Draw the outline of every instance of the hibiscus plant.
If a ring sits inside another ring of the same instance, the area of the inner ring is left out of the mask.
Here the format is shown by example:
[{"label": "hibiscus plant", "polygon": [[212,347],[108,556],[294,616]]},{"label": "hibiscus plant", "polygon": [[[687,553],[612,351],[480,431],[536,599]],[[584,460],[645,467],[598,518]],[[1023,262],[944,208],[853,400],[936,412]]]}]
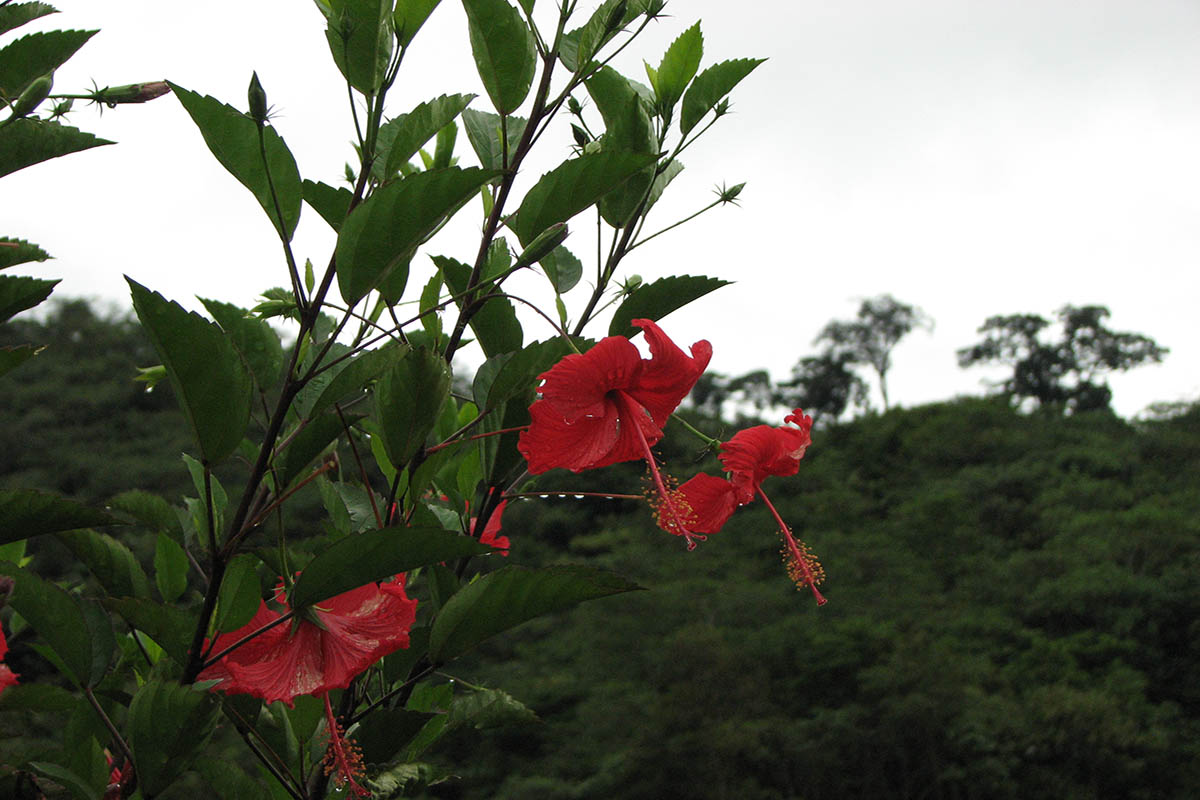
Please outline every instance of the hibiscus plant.
[{"label": "hibiscus plant", "polygon": [[[761,493],[766,477],[796,473],[812,422],[798,410],[781,427],[757,426],[717,443],[682,422],[671,427],[720,451],[725,476],[698,475],[680,486],[661,469],[652,450],[712,356],[709,341],[677,347],[657,321],[725,283],[712,277],[676,276],[649,282],[619,278],[628,254],[653,236],[646,219],[682,165],[678,157],[728,110],[728,94],[762,62],[744,58],[701,67],[703,44],[699,23],[681,32],[641,84],[610,67],[612,58],[662,15],[664,0],[607,0],[587,10],[574,0],[464,0],[471,51],[487,96],[442,95],[405,110],[387,106],[406,53],[439,0],[318,0],[332,56],[351,93],[357,164],[347,168],[348,188],[305,179],[271,116],[265,88],[252,76],[244,110],[183,86],[169,84],[214,156],[257,200],[280,241],[282,282],[251,309],[205,299],[203,317],[129,278],[134,310],[162,362],[141,377],[169,382],[193,436],[196,457],[184,457],[196,490],[182,505],[134,488],[96,509],[34,489],[0,492],[0,562],[8,629],[34,647],[59,676],[38,683],[0,667],[0,704],[65,715],[63,747],[22,764],[6,786],[17,796],[36,797],[45,785],[79,798],[158,797],[200,780],[220,797],[406,796],[446,776],[420,760],[439,736],[461,725],[530,715],[503,691],[447,682],[443,668],[482,641],[532,618],[637,587],[617,574],[580,566],[519,567],[520,534],[501,530],[506,504],[566,487],[563,473],[643,460],[649,471],[647,512],[691,549]],[[88,572],[84,582],[60,580],[23,549],[26,538],[53,534]],[[334,250],[315,267],[292,250],[303,205],[337,233]],[[576,145],[561,164],[535,178],[525,162],[551,125],[570,125]],[[786,568],[797,585],[817,593],[821,567],[779,519]],[[569,224],[596,229],[596,262],[589,272],[565,244]],[[534,302],[512,287],[516,273],[542,273],[553,301]],[[478,241],[431,240],[460,214],[478,222]],[[299,493],[318,494],[326,516],[318,524],[286,513]],[[218,756],[217,742],[240,736],[249,754],[242,765]],[[588,339],[602,313],[608,320],[607,336]],[[720,190],[716,205],[733,201],[741,186]],[[433,277],[410,285],[410,269]],[[471,150],[454,150],[461,130]]]}]

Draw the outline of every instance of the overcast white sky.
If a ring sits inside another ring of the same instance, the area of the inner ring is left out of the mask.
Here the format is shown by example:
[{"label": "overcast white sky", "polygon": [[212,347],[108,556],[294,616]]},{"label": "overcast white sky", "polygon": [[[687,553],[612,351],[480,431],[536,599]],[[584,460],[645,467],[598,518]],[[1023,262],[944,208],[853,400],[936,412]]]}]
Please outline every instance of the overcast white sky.
[{"label": "overcast white sky", "polygon": [[[686,169],[650,220],[665,225],[708,202],[713,184],[747,181],[741,208],[723,208],[634,252],[628,267],[648,280],[670,274],[704,274],[738,281],[662,323],[680,345],[707,337],[716,349],[712,368],[734,375],[764,366],[783,379],[828,319],[852,317],[860,299],[886,292],[920,306],[937,321],[933,334],[916,332],[897,349],[890,385],[892,400],[907,406],[980,390],[984,372],[958,370],[953,352],[975,340],[977,326],[993,313],[1051,313],[1065,303],[1108,305],[1113,328],[1146,333],[1173,351],[1165,363],[1113,378],[1117,409],[1131,415],[1150,403],[1200,397],[1200,345],[1194,311],[1200,291],[1200,4],[1189,0],[851,0],[839,2],[671,0],[662,19],[617,67],[643,82],[642,57],[656,64],[671,39],[699,19],[705,35],[705,66],[730,57],[769,58],[733,94],[734,110],[685,156]],[[275,233],[252,197],[215,162],[177,101],[167,96],[148,105],[72,113],[72,124],[120,143],[14,173],[0,184],[2,231],[38,242],[57,258],[21,273],[65,278],[57,293],[129,303],[122,273],[194,308],[193,294],[250,306],[261,289],[287,283]],[[165,2],[145,0],[57,0],[62,13],[21,29],[102,28],[55,78],[58,91],[165,78],[243,108],[249,74],[257,69],[304,177],[335,184],[352,152],[345,89],[329,58],[320,13],[308,0]],[[483,93],[472,66],[461,3],[445,0],[415,43],[389,108],[395,114],[445,92]],[[326,225],[306,207],[296,242],[299,255],[324,265],[334,238]],[[430,250],[469,261],[475,247],[449,230]],[[565,129],[524,185],[568,154]],[[569,244],[581,256],[588,249],[581,219]],[[463,163],[475,162],[464,136],[459,138]],[[550,332],[530,321],[527,340]]]}]

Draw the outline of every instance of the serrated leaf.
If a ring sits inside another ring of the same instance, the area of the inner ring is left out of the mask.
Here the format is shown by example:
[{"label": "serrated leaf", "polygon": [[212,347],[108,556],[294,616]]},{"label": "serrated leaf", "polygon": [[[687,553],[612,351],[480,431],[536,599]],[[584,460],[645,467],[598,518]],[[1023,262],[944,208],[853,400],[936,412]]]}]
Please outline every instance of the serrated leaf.
[{"label": "serrated leaf", "polygon": [[[511,302],[504,295],[475,300],[474,310],[469,323],[486,357],[520,349],[523,342],[523,331]],[[459,295],[466,291],[471,272],[471,267],[449,258],[434,255],[433,261],[443,275],[452,294]],[[485,287],[481,293],[485,295],[500,291]],[[458,301],[461,310],[463,301],[460,297]]]},{"label": "serrated leaf", "polygon": [[394,174],[431,139],[459,116],[476,95],[472,94],[441,95],[443,96],[420,104],[407,114],[399,116],[381,126],[378,136],[379,165],[383,168],[378,176],[382,181]]},{"label": "serrated leaf", "polygon": [[140,490],[130,490],[113,497],[108,502],[109,508],[128,514],[138,522],[155,531],[165,531],[178,541],[182,541],[182,531],[176,510],[162,497]]},{"label": "serrated leaf", "polygon": [[462,114],[462,119],[469,141],[483,168],[488,169],[502,169],[504,165],[504,143],[506,139],[508,152],[512,153],[523,135],[527,120],[521,117],[509,116],[505,119],[503,129],[506,133],[505,139],[501,137],[502,126],[500,115],[468,108]]},{"label": "serrated leaf", "polygon": [[50,779],[68,789],[77,800],[91,800],[95,795],[95,788],[86,780],[67,767],[53,762],[33,761],[28,764],[36,773]]},{"label": "serrated leaf", "polygon": [[89,625],[80,604],[60,587],[10,563],[0,565],[0,573],[12,577],[16,583],[8,602],[29,624],[38,634],[40,638],[58,658],[69,679],[78,685],[87,685],[92,672],[93,656]]},{"label": "serrated leaf", "polygon": [[333,0],[330,4],[331,13],[327,17],[328,25],[326,36],[334,61],[350,85],[364,94],[372,94],[382,86],[392,54],[393,37],[391,0]]},{"label": "serrated leaf", "polygon": [[30,2],[26,3],[16,3],[0,6],[0,33],[4,33],[14,29],[34,19],[53,13],[57,13],[57,9],[47,4],[39,2]]},{"label": "serrated leaf", "polygon": [[643,285],[626,298],[614,314],[609,327],[609,335],[633,336],[639,331],[630,324],[633,319],[646,319],[657,321],[698,298],[731,282],[719,279],[696,276],[671,276]]},{"label": "serrated leaf", "polygon": [[58,538],[91,572],[111,596],[147,597],[149,593],[149,584],[146,574],[129,548],[111,536],[89,530],[59,533]]},{"label": "serrated leaf", "polygon": [[502,115],[512,114],[523,103],[531,87],[536,67],[536,49],[533,35],[518,9],[503,0],[462,0],[468,19],[470,41],[478,73],[495,108]]},{"label": "serrated leaf", "polygon": [[45,300],[60,281],[56,279],[52,280],[39,279],[23,276],[0,276],[0,324],[19,313],[35,306]]},{"label": "serrated leaf", "polygon": [[393,18],[395,33],[398,40],[402,47],[407,47],[430,15],[440,2],[440,0],[396,0]]},{"label": "serrated leaf", "polygon": [[0,128],[0,177],[7,175],[34,164],[65,155],[113,143],[77,129],[54,122],[29,119],[18,119]]},{"label": "serrated leaf", "polygon": [[30,345],[23,345],[12,347],[0,347],[0,376],[4,375],[27,361],[41,351],[42,347]]},{"label": "serrated leaf", "polygon": [[95,686],[103,679],[112,660],[116,646],[116,641],[109,615],[96,601],[81,597],[79,604],[88,629],[87,639],[90,644],[90,669],[87,676],[87,686]]},{"label": "serrated leaf", "polygon": [[[284,141],[270,125],[262,127],[262,143],[258,125],[246,115],[210,96],[202,96],[171,83],[172,90],[199,129],[208,147],[221,164],[253,194],[283,238],[291,241],[300,215],[302,195],[301,179],[295,160]],[[265,148],[266,166],[262,159]]]},{"label": "serrated leaf", "polygon": [[151,797],[165,789],[181,774],[188,769],[206,745],[214,730],[220,713],[220,703],[211,693],[189,686],[152,680],[140,687],[130,703],[127,720],[128,740],[134,755],[139,788],[145,796]]},{"label": "serrated leaf", "polygon": [[131,598],[107,598],[101,604],[118,614],[132,627],[144,633],[156,643],[180,666],[186,663],[192,633],[196,623],[193,614],[173,606],[161,604],[149,599]]},{"label": "serrated leaf", "polygon": [[278,381],[283,364],[283,350],[279,336],[266,321],[253,316],[248,312],[234,305],[215,300],[199,298],[206,309],[229,337],[249,368],[261,391],[265,393],[273,389]]},{"label": "serrated leaf", "polygon": [[438,528],[412,528],[394,527],[368,531],[344,537],[319,554],[305,567],[292,590],[290,601],[294,608],[304,607],[372,582],[390,578],[396,574],[434,563],[493,552],[491,548],[469,537]]},{"label": "serrated leaf", "polygon": [[577,285],[582,275],[582,262],[561,244],[538,262],[554,288],[556,294],[564,294]]},{"label": "serrated leaf", "polygon": [[235,630],[249,623],[259,608],[261,598],[260,583],[256,570],[258,559],[251,554],[241,554],[234,557],[227,566],[218,597],[218,604],[215,616],[215,624],[218,631],[227,632]]},{"label": "serrated leaf", "polygon": [[696,74],[703,52],[703,37],[698,22],[685,31],[669,46],[656,72],[653,82],[659,110],[665,117],[669,117],[671,110],[680,99],[688,85]]},{"label": "serrated leaf", "polygon": [[349,189],[342,187],[335,188],[322,183],[304,179],[302,183],[302,195],[304,200],[337,232],[349,211],[353,195]]},{"label": "serrated leaf", "polygon": [[606,146],[613,147],[638,153],[656,153],[658,148],[649,114],[641,97],[630,81],[610,67],[604,66],[586,81],[585,85],[604,121]]},{"label": "serrated leaf", "polygon": [[672,160],[655,177],[649,192],[646,204],[647,213],[656,204],[667,187],[684,169],[684,165],[679,160]]},{"label": "serrated leaf", "polygon": [[403,344],[391,344],[372,350],[365,351],[343,362],[344,366],[331,368],[332,377],[324,386],[311,405],[305,407],[303,413],[309,416],[319,414],[336,403],[344,403],[359,396],[370,383],[405,357],[409,350],[408,346]]},{"label": "serrated leaf", "polygon": [[96,510],[59,496],[35,490],[20,489],[16,490],[0,490],[0,544],[6,543],[49,533],[101,526],[122,524],[120,521],[103,512]]},{"label": "serrated leaf", "polygon": [[160,533],[157,538],[154,561],[155,581],[160,595],[166,603],[174,603],[186,590],[187,586],[188,560],[185,552],[180,545],[164,533]]},{"label": "serrated leaf", "polygon": [[536,722],[538,718],[534,711],[502,690],[481,687],[456,696],[450,710],[449,725],[456,728],[467,726],[480,730]]},{"label": "serrated leaf", "polygon": [[[50,258],[49,254],[38,246],[24,240],[5,237],[0,237],[0,270],[19,264],[34,261],[41,262]],[[0,6],[0,11],[5,7]]]},{"label": "serrated leaf", "polygon": [[391,462],[399,468],[407,464],[424,445],[436,422],[450,390],[451,378],[448,366],[438,353],[424,348],[417,348],[383,373],[376,386],[374,419],[378,422],[387,454]]},{"label": "serrated leaf", "polygon": [[126,277],[131,289],[136,313],[165,367],[173,388],[207,463],[214,464],[232,453],[243,438],[251,411],[252,381],[230,339],[214,324]]},{"label": "serrated leaf", "polygon": [[445,605],[434,621],[430,638],[430,657],[434,663],[441,664],[469,650],[483,640],[536,617],[568,609],[584,601],[634,590],[640,587],[613,573],[581,566],[555,566],[536,569],[508,566],[480,578],[459,590]]},{"label": "serrated leaf", "polygon": [[451,167],[441,170],[422,172],[382,186],[348,216],[339,233],[336,251],[338,281],[342,296],[348,305],[354,305],[401,264],[406,265],[418,246],[450,215],[474,195],[480,186],[496,175],[495,171]]},{"label": "serrated leaf", "polygon": [[509,220],[509,226],[517,235],[524,247],[540,233],[556,223],[568,221],[578,213],[594,204],[633,175],[656,161],[657,155],[636,154],[620,151],[609,151],[583,155],[567,161],[542,176],[525,196],[514,218]]},{"label": "serrated leaf", "polygon": [[0,96],[14,101],[30,83],[40,77],[52,72],[64,63],[98,31],[55,30],[29,34],[10,43],[0,50]]},{"label": "serrated leaf", "polygon": [[680,126],[682,134],[688,134],[709,111],[713,109],[737,84],[765,60],[747,58],[724,61],[707,68],[697,76],[684,95],[680,116]]},{"label": "serrated leaf", "polygon": [[79,699],[71,692],[59,686],[45,683],[23,683],[7,687],[0,695],[0,711],[38,711],[60,713],[67,713],[79,707]]},{"label": "serrated leaf", "polygon": [[[513,355],[498,371],[488,390],[485,407],[490,409],[510,399],[527,394],[531,397],[536,388],[538,376],[547,370],[572,351],[569,345],[563,339],[558,338],[532,343]],[[480,398],[476,398],[477,405]]]},{"label": "serrated leaf", "polygon": [[391,761],[435,714],[398,708],[394,709],[381,708],[374,711],[361,722],[353,735],[362,750],[364,764],[385,764]]},{"label": "serrated leaf", "polygon": [[564,35],[560,44],[559,56],[565,66],[573,72],[579,73],[590,64],[597,52],[620,31],[631,18],[628,12],[628,6],[633,4],[626,3],[627,11],[617,27],[610,26],[610,22],[619,5],[626,0],[605,0],[592,14],[584,25]]}]

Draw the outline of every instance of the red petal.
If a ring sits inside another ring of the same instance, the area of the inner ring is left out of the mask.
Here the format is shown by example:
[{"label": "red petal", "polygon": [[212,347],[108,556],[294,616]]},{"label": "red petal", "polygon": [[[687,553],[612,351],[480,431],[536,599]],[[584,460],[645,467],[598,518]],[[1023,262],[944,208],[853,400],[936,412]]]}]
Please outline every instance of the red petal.
[{"label": "red petal", "polygon": [[722,445],[720,459],[725,468],[732,473],[732,480],[738,490],[740,502],[745,503],[751,500],[764,479],[770,475],[786,476],[796,474],[799,467],[799,462],[811,440],[808,431],[789,427],[775,427],[760,425],[740,431]]},{"label": "red petal", "polygon": [[709,534],[718,532],[738,507],[734,486],[727,480],[701,472],[681,485],[679,489],[691,510],[694,520],[692,528],[695,532]]},{"label": "red petal", "polygon": [[626,389],[636,381],[642,369],[642,361],[636,347],[624,337],[616,336],[603,339],[585,353],[568,355],[540,377],[544,382],[540,389],[542,399],[556,410],[563,419],[573,423],[583,417],[604,417],[611,406],[611,401],[605,396],[612,390]]},{"label": "red petal", "polygon": [[652,357],[644,362],[644,367],[636,384],[627,392],[635,401],[646,408],[657,425],[662,427],[681,401],[690,391],[707,366],[712,354],[711,344],[704,340],[698,341],[691,348],[692,355],[688,356],[666,336],[658,325],[647,319],[635,319],[632,324],[643,329]]},{"label": "red petal", "polygon": [[[530,407],[531,425],[519,438],[518,449],[527,460],[530,472],[536,474],[555,468],[565,468],[576,472],[605,466],[625,461],[642,459],[646,456],[631,426],[619,416],[615,404],[608,403],[603,417],[583,417],[570,424],[546,402],[539,400]],[[650,446],[662,439],[662,432],[645,414],[635,418]]]}]

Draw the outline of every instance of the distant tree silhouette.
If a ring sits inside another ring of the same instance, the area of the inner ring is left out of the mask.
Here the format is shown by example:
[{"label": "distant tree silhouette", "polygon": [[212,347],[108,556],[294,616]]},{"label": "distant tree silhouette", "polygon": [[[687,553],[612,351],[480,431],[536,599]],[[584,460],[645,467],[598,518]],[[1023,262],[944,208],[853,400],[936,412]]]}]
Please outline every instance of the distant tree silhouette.
[{"label": "distant tree silhouette", "polygon": [[1045,341],[1042,335],[1052,322],[1036,314],[1020,314],[989,317],[978,330],[985,337],[981,342],[958,351],[958,360],[961,367],[995,363],[1011,366],[1014,374],[1000,384],[1002,391],[1014,399],[1033,399],[1040,406],[1075,412],[1107,408],[1111,400],[1111,390],[1103,376],[1109,372],[1124,371],[1149,362],[1159,363],[1169,351],[1145,335],[1110,330],[1105,324],[1110,309],[1099,305],[1077,306],[1066,305],[1056,313],[1063,332],[1058,341]]},{"label": "distant tree silhouette", "polygon": [[792,379],[776,388],[776,402],[780,405],[803,408],[818,421],[839,419],[849,407],[866,407],[868,403],[868,388],[865,382],[852,368],[853,362],[850,354],[827,352],[820,355],[802,358],[794,367]]},{"label": "distant tree silhouette", "polygon": [[[898,342],[916,327],[932,328],[932,320],[917,307],[901,302],[887,294],[863,300],[855,319],[851,321],[831,320],[816,338],[815,343],[824,345],[823,364],[812,364],[809,368],[829,378],[836,374],[835,364],[844,369],[855,364],[869,366],[877,374],[884,411],[890,407],[886,379],[891,366],[891,354]],[[804,372],[803,360],[795,369]]]}]

